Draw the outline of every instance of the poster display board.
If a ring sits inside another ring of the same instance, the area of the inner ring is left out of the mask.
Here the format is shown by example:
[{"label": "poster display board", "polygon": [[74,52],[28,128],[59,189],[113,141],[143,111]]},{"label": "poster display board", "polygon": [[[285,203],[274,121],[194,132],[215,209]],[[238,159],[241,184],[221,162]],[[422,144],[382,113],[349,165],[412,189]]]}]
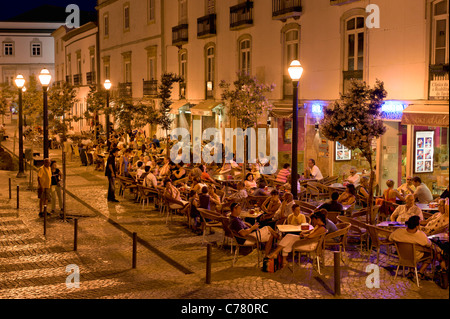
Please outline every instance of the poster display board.
[{"label": "poster display board", "polygon": [[434,138],[434,131],[417,131],[415,137],[415,151],[414,156],[415,160],[414,171],[416,173],[426,173],[433,172]]},{"label": "poster display board", "polygon": [[338,161],[347,161],[351,160],[351,150],[346,147],[340,143],[336,141],[335,146],[336,144],[335,156],[335,160]]}]

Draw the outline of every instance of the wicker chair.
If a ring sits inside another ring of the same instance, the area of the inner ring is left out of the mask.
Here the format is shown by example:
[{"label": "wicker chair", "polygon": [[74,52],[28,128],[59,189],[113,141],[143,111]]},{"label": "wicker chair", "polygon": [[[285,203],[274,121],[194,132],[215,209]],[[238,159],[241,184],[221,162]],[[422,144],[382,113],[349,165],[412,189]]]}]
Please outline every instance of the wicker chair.
[{"label": "wicker chair", "polygon": [[[415,274],[417,286],[420,287],[417,269],[417,264],[420,262],[431,262],[433,256],[432,249],[424,249],[423,250],[421,246],[416,246],[416,244],[398,242],[394,242],[397,252],[399,258],[398,260],[397,267],[394,279],[394,281],[397,277],[398,271],[401,265],[403,267],[403,276],[404,274],[404,270],[405,266],[410,267],[415,269]],[[417,260],[416,252],[419,247],[421,248],[420,250],[422,250],[430,254],[426,254],[421,258]]]},{"label": "wicker chair", "polygon": [[352,225],[349,229],[347,234],[347,238],[358,238],[360,242],[360,248],[361,254],[363,251],[363,241],[368,239],[368,235],[367,224],[364,223],[353,218],[344,216],[338,216],[337,218],[340,222],[345,223],[349,223]]},{"label": "wicker chair", "polygon": [[[312,262],[314,267],[314,258],[317,263],[317,270],[320,275],[322,274],[320,270],[320,259],[322,259],[323,251],[323,244],[326,233],[325,233],[315,238],[303,240],[297,244],[292,247],[293,258],[292,269],[293,274],[295,270],[295,253],[298,252],[298,262],[300,266],[300,257],[302,253],[309,255],[309,256],[314,255]],[[305,249],[303,246],[306,244],[313,244],[317,243],[314,249]]]},{"label": "wicker chair", "polygon": [[[324,249],[328,246],[339,246],[339,252],[344,253],[345,253],[345,249],[347,241],[347,235],[351,225],[350,223],[340,223],[335,226],[339,229],[336,231],[331,233],[327,233],[324,239],[323,246],[324,244]],[[341,257],[344,262],[344,254],[341,254]],[[339,237],[339,241],[335,241],[334,238],[336,238]]]},{"label": "wicker chair", "polygon": [[388,230],[378,227],[371,225],[366,224],[371,240],[371,247],[369,252],[368,259],[370,262],[370,258],[372,254],[372,249],[376,247],[377,253],[377,264],[379,264],[379,255],[381,246],[386,246],[387,253],[388,257],[388,261],[390,258],[390,247],[394,245],[394,242],[388,240],[389,236],[392,232]]},{"label": "wicker chair", "polygon": [[[258,269],[260,266],[260,254],[259,250],[260,244],[258,240],[254,241],[247,241],[247,238],[241,236],[237,233],[233,231],[232,232],[232,233],[235,239],[236,245],[235,253],[233,259],[232,264],[233,268],[234,266],[237,261],[241,247],[250,247],[252,250],[252,252],[255,248],[257,252],[257,263]],[[239,241],[243,241],[240,244]]]},{"label": "wicker chair", "polygon": [[202,227],[203,231],[202,242],[203,245],[205,242],[206,231],[208,227],[210,231],[211,234],[211,228],[214,227],[222,228],[222,220],[220,220],[224,217],[222,215],[210,210],[201,208],[197,208],[200,214]]}]

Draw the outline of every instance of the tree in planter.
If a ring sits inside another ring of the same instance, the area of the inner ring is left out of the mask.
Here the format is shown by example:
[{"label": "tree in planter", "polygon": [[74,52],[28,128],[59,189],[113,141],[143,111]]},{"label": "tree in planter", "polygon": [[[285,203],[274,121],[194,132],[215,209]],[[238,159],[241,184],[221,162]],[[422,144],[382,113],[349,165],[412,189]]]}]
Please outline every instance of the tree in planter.
[{"label": "tree in planter", "polygon": [[157,122],[166,133],[166,154],[169,155],[169,143],[168,132],[171,128],[173,120],[169,116],[171,109],[172,102],[171,99],[173,84],[178,83],[183,81],[183,78],[173,73],[164,73],[161,78],[161,83],[158,88],[158,93],[157,97],[161,100],[160,106],[158,111],[159,113]]},{"label": "tree in planter", "polygon": [[[272,106],[265,95],[265,94],[274,90],[275,86],[274,84],[268,85],[259,83],[256,78],[242,72],[237,74],[238,78],[234,83],[234,88],[231,88],[232,85],[222,80],[218,86],[223,89],[221,97],[227,104],[228,108],[227,112],[229,116],[233,117],[239,120],[240,126],[244,132],[249,128],[256,128],[258,118],[260,118],[264,112],[271,110]],[[248,136],[245,136],[244,143],[244,179],[248,160]]]},{"label": "tree in planter", "polygon": [[387,94],[384,88],[384,83],[378,80],[372,89],[364,82],[356,80],[352,80],[349,89],[345,94],[341,94],[341,98],[334,103],[334,107],[324,111],[324,117],[320,122],[319,127],[322,135],[332,141],[337,141],[351,150],[359,149],[362,156],[368,161],[370,168],[370,173],[367,222],[372,222],[371,214],[373,205],[373,185],[375,174],[373,169],[374,155],[372,148],[372,141],[382,136],[386,131],[381,118],[381,109],[383,101]]},{"label": "tree in planter", "polygon": [[51,86],[49,90],[48,99],[49,128],[53,129],[57,133],[65,133],[68,129],[69,122],[81,120],[83,118],[71,115],[70,114],[74,104],[79,100],[76,97],[77,93],[75,88],[71,84],[64,82],[59,86]]}]

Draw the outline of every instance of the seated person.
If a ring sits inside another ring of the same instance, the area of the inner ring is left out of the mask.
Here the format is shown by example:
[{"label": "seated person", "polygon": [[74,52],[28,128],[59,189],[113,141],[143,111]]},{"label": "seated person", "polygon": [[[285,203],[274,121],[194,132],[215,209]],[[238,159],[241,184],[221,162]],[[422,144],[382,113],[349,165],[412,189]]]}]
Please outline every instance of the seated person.
[{"label": "seated person", "polygon": [[[254,243],[258,240],[263,243],[265,243],[265,255],[267,256],[272,248],[273,240],[279,238],[279,236],[271,227],[267,226],[259,229],[259,225],[260,224],[256,223],[252,226],[245,222],[240,218],[241,210],[241,205],[238,203],[232,203],[230,207],[231,209],[231,214],[229,218],[230,222],[230,230],[231,230],[241,236],[236,238],[239,244],[248,245],[246,244]],[[239,237],[246,237],[242,238]]]},{"label": "seated person", "polygon": [[299,205],[298,204],[294,204],[292,207],[292,212],[287,218],[286,224],[290,225],[299,226],[304,223],[308,223],[307,222],[305,215],[301,213],[301,210]]},{"label": "seated person", "polygon": [[259,222],[260,222],[262,226],[267,221],[271,221],[279,207],[281,206],[281,202],[279,199],[279,194],[277,190],[272,190],[269,197],[265,200],[261,206],[261,210],[265,213],[259,217]]},{"label": "seated person", "polygon": [[448,228],[449,222],[449,214],[448,205],[446,209],[445,201],[444,199],[440,199],[438,204],[438,208],[439,212],[435,213],[429,218],[426,220],[421,222],[422,227],[421,228],[422,231],[428,236],[432,234],[438,229],[442,227],[447,226]]},{"label": "seated person", "polygon": [[343,205],[352,205],[355,203],[356,199],[355,194],[356,196],[356,190],[354,185],[352,184],[348,184],[347,186],[346,184],[346,188],[345,192],[341,194],[338,198],[337,202]]},{"label": "seated person", "polygon": [[192,222],[193,220],[192,227],[193,231],[196,232],[200,230],[201,223],[200,218],[200,213],[198,210],[199,206],[200,208],[200,203],[198,195],[194,190],[191,190],[189,194],[189,204],[190,210],[189,212],[190,216]]},{"label": "seated person", "polygon": [[160,171],[159,172],[159,176],[170,176],[170,164],[171,162],[169,157],[164,157],[164,163]]},{"label": "seated person", "polygon": [[205,209],[210,210],[210,202],[211,204],[210,196],[208,193],[208,188],[207,186],[203,186],[201,192],[198,196],[199,200],[199,207]]},{"label": "seated person", "polygon": [[415,198],[419,203],[423,203],[426,204],[432,201],[433,201],[433,196],[429,188],[423,183],[422,184],[421,178],[420,178],[416,176],[416,177],[413,178],[413,185],[414,185],[416,189],[413,193]]},{"label": "seated person", "polygon": [[176,168],[172,173],[171,178],[174,182],[184,178],[188,175],[183,167],[184,166],[183,162],[178,162],[180,163],[176,164]]},{"label": "seated person", "polygon": [[[282,187],[280,188],[286,191],[291,192],[291,175],[288,175],[287,180],[287,181],[284,185],[280,186]],[[300,184],[299,178],[297,181],[297,193],[300,193],[303,189]],[[300,176],[297,177],[300,178]]]},{"label": "seated person", "polygon": [[406,200],[398,190],[394,188],[394,182],[393,180],[389,180],[385,182],[388,187],[389,188],[383,191],[383,196],[382,196],[384,200],[389,202],[396,203],[397,199],[403,202]]},{"label": "seated person", "polygon": [[143,186],[146,187],[150,187],[157,188],[158,184],[157,179],[154,173],[149,166],[146,166],[145,169],[145,173],[142,175],[146,174],[145,175],[143,182]]},{"label": "seated person", "polygon": [[214,208],[217,212],[221,212],[222,208],[222,204],[221,199],[217,193],[216,195],[216,189],[214,185],[209,185],[208,188],[208,193],[210,197],[210,203]]},{"label": "seated person", "polygon": [[284,221],[293,211],[293,207],[295,204],[292,193],[288,192],[285,192],[283,196],[283,200],[279,208],[276,212],[272,219],[275,223]]},{"label": "seated person", "polygon": [[200,168],[201,172],[200,178],[204,181],[209,182],[215,184],[216,182],[215,180],[211,178],[207,171],[207,167],[204,165],[200,165],[199,170]]},{"label": "seated person", "polygon": [[321,212],[317,212],[311,215],[311,222],[314,227],[314,229],[310,231],[303,231],[300,235],[288,234],[282,238],[274,252],[269,255],[268,258],[276,258],[281,251],[283,260],[282,265],[284,268],[287,264],[287,256],[293,249],[294,244],[296,248],[312,249],[316,249],[318,242],[313,242],[311,243],[310,239],[316,238],[326,233],[327,231],[325,227],[326,222],[326,218]]},{"label": "seated person", "polygon": [[267,190],[266,191],[267,187],[264,181],[259,181],[257,187],[253,192],[252,195],[255,196],[269,196],[270,194]]},{"label": "seated person", "polygon": [[248,197],[248,194],[246,190],[245,189],[244,183],[241,181],[237,183],[237,191],[225,198],[225,201],[228,202],[236,201],[238,202]]},{"label": "seated person", "polygon": [[344,209],[343,208],[342,204],[338,202],[339,197],[339,193],[337,192],[333,192],[331,195],[331,200],[327,202],[326,202],[318,207],[320,209],[324,209],[327,211],[339,212],[342,213]]},{"label": "seated person", "polygon": [[[325,209],[320,209],[319,211],[323,214],[325,215],[326,221],[325,227],[327,230],[327,234],[332,233],[338,230],[337,226],[330,220],[327,217],[328,211]],[[337,242],[340,240],[340,236],[332,238],[332,240]]]},{"label": "seated person", "polygon": [[363,207],[367,207],[367,202],[369,199],[369,177],[365,176],[362,176],[360,182],[360,186],[357,191],[357,194],[361,196],[361,197],[366,200],[362,202]]},{"label": "seated person", "polygon": [[143,162],[142,161],[138,161],[137,164],[136,175],[137,179],[140,179],[143,173],[145,173],[145,170],[143,166]]},{"label": "seated person", "polygon": [[355,187],[356,189],[360,184],[360,176],[357,172],[356,168],[351,168],[350,171],[350,176],[345,179],[344,182],[347,182],[353,184]]},{"label": "seated person", "polygon": [[[427,247],[431,247],[431,242],[423,231],[419,230],[419,224],[420,220],[419,216],[411,216],[406,222],[407,228],[399,228],[392,233],[389,237],[389,240],[398,242],[409,243],[419,245],[417,250],[415,252],[417,260],[418,259],[422,258],[426,252],[420,249],[420,246]],[[421,267],[418,274],[420,279],[425,279],[425,270],[429,264],[429,263],[424,262]]]},{"label": "seated person", "polygon": [[257,186],[256,182],[252,173],[248,173],[246,176],[245,181],[245,187],[248,193],[250,193],[252,189],[256,188]]},{"label": "seated person", "polygon": [[404,205],[399,205],[394,211],[391,215],[390,218],[391,221],[403,222],[407,221],[410,217],[414,216],[418,216],[420,220],[423,220],[423,214],[420,208],[415,205],[414,199],[414,195],[410,194],[406,196]]},{"label": "seated person", "polygon": [[200,178],[197,178],[193,181],[192,188],[194,190],[199,194],[202,192],[202,188],[205,187],[207,187],[207,184],[203,182],[202,181]]},{"label": "seated person", "polygon": [[181,196],[180,191],[173,185],[171,180],[167,178],[164,182],[164,185],[165,189],[163,194],[166,198],[170,199],[171,202],[175,202],[175,204],[174,208],[185,208],[189,202],[182,199]]},{"label": "seated person", "polygon": [[408,194],[414,194],[415,188],[415,187],[412,182],[412,178],[413,177],[409,176],[407,177],[406,178],[406,183],[403,184],[397,188],[398,191],[404,196],[406,196]]},{"label": "seated person", "polygon": [[287,177],[291,174],[290,165],[289,163],[285,163],[283,166],[283,170],[282,168],[277,175],[276,181],[285,184],[287,181]]}]

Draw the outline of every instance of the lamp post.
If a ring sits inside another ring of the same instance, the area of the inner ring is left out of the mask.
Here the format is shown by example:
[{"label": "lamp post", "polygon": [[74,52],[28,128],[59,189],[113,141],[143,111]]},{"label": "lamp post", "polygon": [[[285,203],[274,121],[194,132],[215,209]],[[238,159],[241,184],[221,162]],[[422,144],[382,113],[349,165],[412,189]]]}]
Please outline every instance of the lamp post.
[{"label": "lamp post", "polygon": [[110,132],[109,113],[109,100],[110,98],[109,93],[110,95],[109,91],[112,85],[110,81],[111,80],[106,79],[104,83],[104,87],[106,90],[106,110],[105,114],[106,118],[106,136],[107,148],[109,152],[110,144]]},{"label": "lamp post", "polygon": [[22,110],[22,94],[25,82],[24,76],[20,74],[15,78],[15,83],[18,89],[19,95],[19,108],[18,121],[19,143],[19,169],[18,173],[16,177],[21,178],[26,177],[25,173],[24,172],[23,149],[23,122],[22,117],[23,119]]},{"label": "lamp post", "polygon": [[295,60],[291,62],[288,71],[293,83],[293,113],[292,136],[292,153],[291,176],[291,190],[294,200],[298,199],[297,191],[298,173],[297,165],[298,163],[297,157],[298,139],[298,91],[299,81],[303,73],[303,69],[299,61]]},{"label": "lamp post", "polygon": [[39,75],[39,80],[42,86],[43,90],[43,126],[44,142],[43,140],[44,146],[44,159],[49,158],[48,128],[48,114],[47,95],[48,87],[50,83],[51,79],[51,75],[49,71],[45,68],[43,69],[42,69]]}]

